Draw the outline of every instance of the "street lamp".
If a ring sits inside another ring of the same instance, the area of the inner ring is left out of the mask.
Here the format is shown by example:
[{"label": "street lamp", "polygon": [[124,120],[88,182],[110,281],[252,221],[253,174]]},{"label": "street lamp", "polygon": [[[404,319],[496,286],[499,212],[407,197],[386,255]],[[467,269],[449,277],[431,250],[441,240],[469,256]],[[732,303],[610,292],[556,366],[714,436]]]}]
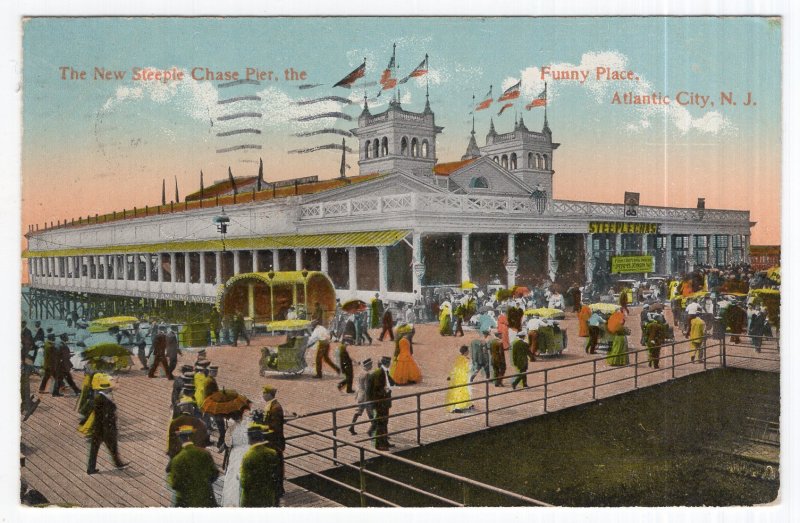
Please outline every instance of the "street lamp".
[{"label": "street lamp", "polygon": [[230,219],[226,214],[223,207],[221,213],[221,214],[216,216],[212,219],[212,223],[216,225],[218,231],[221,235],[222,245],[222,252],[226,252],[225,241],[225,237]]},{"label": "street lamp", "polygon": [[308,307],[307,284],[307,279],[309,272],[305,267],[301,272],[302,278],[303,276],[304,291],[305,313],[306,319],[308,319]]}]

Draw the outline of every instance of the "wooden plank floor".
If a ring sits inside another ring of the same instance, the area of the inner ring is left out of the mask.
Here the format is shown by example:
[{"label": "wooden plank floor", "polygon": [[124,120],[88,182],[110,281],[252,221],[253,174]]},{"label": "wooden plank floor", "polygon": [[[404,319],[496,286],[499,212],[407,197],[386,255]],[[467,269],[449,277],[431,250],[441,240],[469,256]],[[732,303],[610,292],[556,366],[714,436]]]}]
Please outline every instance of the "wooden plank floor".
[{"label": "wooden plank floor", "polygon": [[[41,396],[42,402],[33,416],[21,424],[21,441],[27,464],[20,473],[30,486],[42,492],[51,502],[84,507],[155,507],[171,505],[171,493],[166,484],[166,431],[170,416],[171,382],[162,377],[149,379],[137,368],[119,376],[114,394],[118,407],[121,458],[132,463],[126,470],[115,470],[104,447],[97,462],[100,474],[86,475],[87,445],[77,428],[76,399],[70,394],[64,397]],[[355,395],[340,392],[335,388],[339,378],[327,367],[322,380],[311,379],[311,370],[296,378],[273,373],[259,377],[258,366],[260,347],[277,344],[278,338],[256,338],[250,346],[208,348],[208,358],[220,368],[218,382],[221,387],[234,388],[254,400],[257,409],[261,404],[260,388],[268,383],[278,388],[278,397],[287,413],[300,414],[294,425],[320,431],[332,428],[332,416],[303,416],[314,411],[355,405]],[[528,370],[548,369],[548,412],[591,401],[592,376],[574,377],[592,371],[592,359],[582,351],[584,339],[578,337],[575,314],[569,313],[562,323],[569,333],[570,347],[561,357],[536,360]],[[446,377],[461,345],[478,336],[469,330],[465,338],[439,337],[436,325],[418,325],[413,354],[424,374],[422,383],[396,388],[394,396],[429,391],[446,386]],[[474,385],[476,416],[452,414],[437,406],[444,402],[445,391],[422,396],[422,424],[439,424],[421,429],[421,443],[426,444],[486,428],[484,385]],[[492,410],[520,402],[524,404],[489,413],[489,425],[495,426],[544,413],[542,373],[529,378],[530,388],[511,393],[511,388],[490,388]],[[634,373],[638,372],[639,388],[671,379],[672,371],[666,368],[650,373],[644,356],[640,355],[639,365],[597,375],[597,399],[634,390]],[[416,430],[406,431],[416,425],[416,398],[395,401],[391,413],[409,412],[390,421],[390,431],[405,431],[392,437],[397,451],[418,445]],[[755,353],[751,345],[728,345],[727,364],[778,372],[780,365],[777,352],[764,352],[772,361],[746,359]],[[288,482],[283,506],[335,506],[331,502]],[[293,462],[317,472],[330,467],[332,461],[311,456],[292,458],[299,450],[287,448],[287,479],[306,474],[291,466]],[[351,347],[351,355],[355,361],[392,355],[393,343],[376,341],[370,346]],[[358,436],[351,436],[346,430],[354,409],[337,414],[337,436],[347,441],[364,443],[367,424],[357,425]],[[328,448],[331,442],[316,436],[302,436],[303,430],[289,427],[286,434],[303,450]],[[676,377],[702,371],[703,365],[689,363],[688,355],[677,356]],[[339,449],[337,459],[348,464],[358,460],[356,448]],[[632,308],[630,319],[632,345],[639,339],[638,310]],[[717,349],[710,349],[708,367],[720,365]],[[196,355],[186,350],[178,363],[193,363]],[[602,358],[596,362],[598,371],[609,369]],[[39,386],[39,377],[33,376],[30,384],[33,391]],[[584,364],[561,369],[556,368],[576,361]],[[583,386],[590,390],[560,395]],[[223,456],[211,450],[219,466]],[[313,354],[310,350],[306,358],[313,366]],[[82,373],[73,372],[77,382]]]}]

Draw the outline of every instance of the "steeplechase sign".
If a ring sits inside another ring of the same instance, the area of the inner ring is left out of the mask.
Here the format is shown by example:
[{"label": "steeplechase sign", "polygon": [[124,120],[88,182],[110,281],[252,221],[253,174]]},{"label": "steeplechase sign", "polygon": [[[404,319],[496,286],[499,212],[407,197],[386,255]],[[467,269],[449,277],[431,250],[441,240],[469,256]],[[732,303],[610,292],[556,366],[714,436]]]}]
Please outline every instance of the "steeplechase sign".
[{"label": "steeplechase sign", "polygon": [[659,225],[655,223],[623,222],[601,222],[591,221],[589,224],[589,233],[600,234],[604,233],[621,234],[658,234]]},{"label": "steeplechase sign", "polygon": [[613,256],[611,259],[611,273],[645,273],[654,272],[654,257],[649,255],[643,255],[639,256]]}]

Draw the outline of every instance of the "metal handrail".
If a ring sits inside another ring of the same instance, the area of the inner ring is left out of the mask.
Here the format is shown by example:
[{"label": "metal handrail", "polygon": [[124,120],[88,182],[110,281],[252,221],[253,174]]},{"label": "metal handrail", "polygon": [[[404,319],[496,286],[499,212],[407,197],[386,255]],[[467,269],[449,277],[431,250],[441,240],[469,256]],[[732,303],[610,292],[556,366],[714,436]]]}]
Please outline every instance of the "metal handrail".
[{"label": "metal handrail", "polygon": [[[297,425],[296,421],[287,423],[294,428],[305,431],[308,435],[312,435],[330,440],[340,447],[352,447],[360,450],[361,462],[366,452],[431,473],[460,482],[463,485],[468,485],[521,501],[532,505],[550,507],[554,505],[513,492],[507,491],[497,487],[469,478],[407,459],[393,454],[343,440],[316,430]],[[373,473],[374,476],[401,487],[445,501],[460,506],[466,506],[447,499],[398,481],[383,475]],[[335,458],[322,455],[319,456],[334,462],[348,465]],[[286,462],[291,465],[296,466],[291,463],[288,456]],[[293,443],[292,446],[299,447]]]}]

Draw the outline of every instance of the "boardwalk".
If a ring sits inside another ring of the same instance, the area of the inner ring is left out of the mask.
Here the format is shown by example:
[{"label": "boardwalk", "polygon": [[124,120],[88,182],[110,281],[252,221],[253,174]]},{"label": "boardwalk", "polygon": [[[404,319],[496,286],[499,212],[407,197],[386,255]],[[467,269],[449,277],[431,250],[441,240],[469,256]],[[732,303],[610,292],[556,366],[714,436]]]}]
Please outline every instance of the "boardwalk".
[{"label": "boardwalk", "polygon": [[[154,507],[171,505],[171,493],[165,483],[166,453],[166,430],[170,414],[169,403],[172,383],[163,378],[149,379],[138,368],[119,376],[114,396],[119,408],[120,449],[124,460],[132,462],[130,468],[119,471],[114,469],[107,454],[102,449],[97,463],[101,473],[90,476],[85,473],[87,452],[85,440],[77,431],[76,399],[70,396],[55,398],[46,393],[36,413],[22,425],[21,440],[26,462],[21,474],[31,487],[39,490],[53,503],[89,507]],[[218,384],[238,390],[260,404],[260,388],[267,383],[278,387],[278,397],[287,413],[298,413],[301,417],[292,424],[324,432],[332,427],[332,415],[303,416],[316,411],[353,405],[355,396],[336,391],[337,377],[326,367],[323,380],[313,380],[308,369],[302,377],[290,378],[277,374],[261,377],[258,372],[259,347],[276,343],[277,339],[257,338],[250,347],[208,348],[208,358],[220,368]],[[604,361],[584,354],[574,315],[570,313],[562,323],[570,335],[569,349],[562,357],[536,360],[530,370],[548,369],[548,412],[592,400],[592,377],[569,378],[589,372],[595,364],[598,372],[608,369]],[[474,338],[477,334],[468,332],[465,338],[440,337],[434,325],[418,325],[413,354],[423,372],[423,383],[395,389],[395,396],[432,391],[446,386],[446,377],[459,346]],[[444,392],[420,396],[421,408],[433,407],[421,414],[422,425],[439,424],[421,429],[420,442],[428,443],[483,429],[486,425],[485,401],[476,401],[477,411],[475,416],[454,415],[437,406],[444,402]],[[543,373],[530,378],[531,388],[511,393],[511,388],[491,388],[489,426],[495,426],[544,413],[543,388],[534,386],[543,383]],[[637,366],[597,375],[596,397],[600,398],[632,390],[636,373],[639,388],[672,378],[672,371],[666,369],[648,374],[646,358],[641,357]],[[727,364],[773,371],[779,371],[776,353],[772,353],[773,362],[747,360],[754,350],[750,345],[729,346]],[[416,426],[416,398],[395,401],[391,414],[409,413],[391,420],[390,431],[402,431]],[[331,502],[287,482],[287,493],[283,506],[334,506]],[[376,341],[372,346],[351,347],[351,356],[357,361],[393,354],[393,343]],[[287,434],[294,444],[306,449],[330,447],[330,442],[317,437],[296,438],[304,432],[297,428],[288,428]],[[291,447],[286,451],[290,462],[315,471],[330,467],[330,461],[309,456],[290,458],[299,452]],[[397,451],[417,445],[416,429],[393,436]],[[687,356],[677,356],[676,377],[703,370],[703,364],[690,364]],[[336,436],[350,442],[363,441],[367,425],[361,425],[355,437],[340,428]],[[639,338],[637,309],[631,309],[632,345]],[[357,460],[357,453],[352,449],[339,451],[341,461]],[[709,368],[721,364],[715,348],[709,351]],[[338,427],[350,422],[352,409],[337,416]],[[196,355],[185,352],[178,363],[193,363]],[[286,471],[289,479],[303,473],[289,464]],[[485,391],[484,385],[475,385],[472,396],[479,398]],[[527,400],[526,404],[497,411],[501,407]],[[31,381],[32,391],[38,387],[39,380],[35,375]],[[562,392],[584,387],[583,391],[569,395]],[[222,455],[212,451],[216,461],[221,466]],[[558,369],[567,363],[587,363]]]}]

